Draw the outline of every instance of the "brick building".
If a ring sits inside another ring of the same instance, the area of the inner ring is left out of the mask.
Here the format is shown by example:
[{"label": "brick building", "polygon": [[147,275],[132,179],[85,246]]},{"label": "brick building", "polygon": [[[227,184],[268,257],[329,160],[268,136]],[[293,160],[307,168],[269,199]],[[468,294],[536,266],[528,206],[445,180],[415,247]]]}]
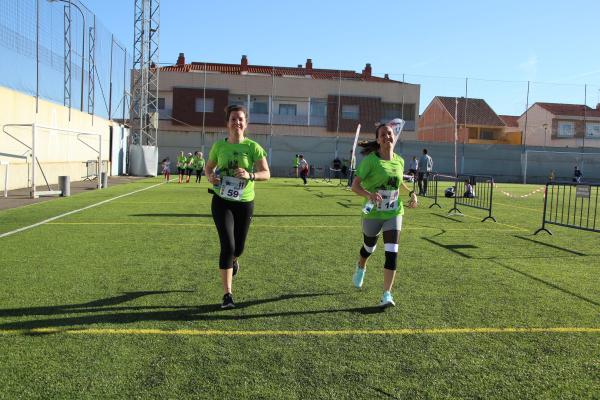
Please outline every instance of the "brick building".
[{"label": "brick building", "polygon": [[225,131],[224,109],[227,104],[243,104],[249,111],[249,132],[256,134],[315,136],[352,136],[359,122],[366,132],[371,132],[375,122],[402,116],[406,120],[405,135],[406,139],[416,139],[416,134],[420,86],[390,79],[387,75],[380,77],[372,75],[372,66],[368,63],[361,72],[315,68],[310,58],[303,66],[287,67],[250,65],[247,56],[242,56],[240,64],[226,64],[203,62],[186,63],[185,56],[181,53],[175,65],[160,68],[159,107],[159,136],[167,136],[171,133],[195,132],[218,133]]},{"label": "brick building", "polygon": [[418,140],[438,142],[454,142],[455,130],[456,129],[458,142],[463,143],[496,144],[520,144],[520,136],[516,130],[506,124],[483,99],[469,98],[462,98],[436,96],[427,107],[419,119]]}]

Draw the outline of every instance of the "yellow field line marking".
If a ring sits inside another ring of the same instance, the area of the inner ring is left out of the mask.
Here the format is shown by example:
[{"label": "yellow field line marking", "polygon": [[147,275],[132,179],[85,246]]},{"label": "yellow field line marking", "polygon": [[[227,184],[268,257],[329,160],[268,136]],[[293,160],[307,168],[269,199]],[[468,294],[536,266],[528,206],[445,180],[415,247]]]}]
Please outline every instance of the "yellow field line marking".
[{"label": "yellow field line marking", "polygon": [[[162,226],[187,226],[210,227],[214,227],[214,224],[182,223],[153,223],[131,222],[53,222],[46,225],[139,225]],[[301,228],[360,228],[360,225],[275,225],[253,224],[252,227],[261,228],[288,228],[292,229]],[[512,232],[516,230],[520,231],[524,228],[510,229],[498,229],[476,228],[451,228],[447,229],[432,227],[420,227],[403,227],[402,230],[433,230],[456,231],[484,231],[507,232]]]},{"label": "yellow field line marking", "polygon": [[481,327],[477,328],[434,328],[412,329],[408,328],[400,329],[362,330],[358,329],[338,330],[218,330],[184,329],[167,330],[163,329],[127,329],[105,328],[85,328],[79,329],[57,328],[43,328],[4,330],[0,330],[0,335],[64,334],[75,335],[129,335],[202,336],[341,336],[364,335],[433,335],[456,334],[491,334],[514,333],[600,333],[600,327],[537,327],[528,328],[506,327]]}]

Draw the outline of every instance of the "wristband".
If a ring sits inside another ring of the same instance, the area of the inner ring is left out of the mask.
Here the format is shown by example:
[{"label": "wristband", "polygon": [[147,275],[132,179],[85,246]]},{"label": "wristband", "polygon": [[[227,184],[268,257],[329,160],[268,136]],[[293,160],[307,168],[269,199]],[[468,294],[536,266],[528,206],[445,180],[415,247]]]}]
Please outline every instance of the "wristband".
[{"label": "wristband", "polygon": [[255,179],[255,174],[253,173],[249,173],[249,179],[250,181],[254,181]]}]

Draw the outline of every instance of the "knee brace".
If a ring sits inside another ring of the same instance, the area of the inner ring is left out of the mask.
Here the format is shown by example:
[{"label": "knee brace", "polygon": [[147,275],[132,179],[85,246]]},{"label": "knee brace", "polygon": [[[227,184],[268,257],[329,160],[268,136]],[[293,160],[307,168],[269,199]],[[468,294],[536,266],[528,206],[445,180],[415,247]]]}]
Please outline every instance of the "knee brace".
[{"label": "knee brace", "polygon": [[397,266],[397,262],[398,244],[390,243],[385,243],[385,261],[384,268],[390,270],[396,270]]},{"label": "knee brace", "polygon": [[362,247],[361,248],[360,253],[361,257],[365,258],[366,259],[367,258],[375,251],[376,247],[377,237],[372,237],[364,236],[364,243]]}]

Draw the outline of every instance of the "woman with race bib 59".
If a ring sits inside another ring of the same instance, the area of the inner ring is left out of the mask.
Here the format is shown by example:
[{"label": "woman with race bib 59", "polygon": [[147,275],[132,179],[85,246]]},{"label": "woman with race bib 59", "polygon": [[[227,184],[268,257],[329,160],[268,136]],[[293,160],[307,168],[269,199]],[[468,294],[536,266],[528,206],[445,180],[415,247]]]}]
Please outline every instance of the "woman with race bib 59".
[{"label": "woman with race bib 59", "polygon": [[228,131],[228,138],[214,143],[210,151],[205,167],[205,172],[207,179],[213,186],[214,194],[211,207],[212,214],[219,236],[221,248],[219,262],[220,274],[224,292],[222,308],[235,308],[232,292],[232,280],[239,270],[239,258],[243,251],[254,209],[254,181],[264,181],[270,179],[270,173],[266,158],[266,152],[260,145],[244,136],[248,124],[246,109],[241,106],[233,105],[226,108],[226,119]]},{"label": "woman with race bib 59", "polygon": [[369,257],[375,250],[379,235],[383,232],[385,252],[383,295],[379,304],[382,308],[395,305],[391,292],[396,272],[399,237],[402,225],[403,203],[399,197],[400,185],[404,186],[409,192],[410,200],[407,207],[412,208],[417,206],[417,195],[409,189],[403,181],[404,160],[393,151],[396,141],[399,136],[395,136],[392,127],[385,125],[379,125],[375,131],[376,141],[359,144],[364,148],[361,153],[366,155],[357,168],[355,177],[352,184],[352,191],[366,199],[363,210],[362,226],[364,241],[353,278],[354,287],[362,288],[366,269],[366,264]]}]

